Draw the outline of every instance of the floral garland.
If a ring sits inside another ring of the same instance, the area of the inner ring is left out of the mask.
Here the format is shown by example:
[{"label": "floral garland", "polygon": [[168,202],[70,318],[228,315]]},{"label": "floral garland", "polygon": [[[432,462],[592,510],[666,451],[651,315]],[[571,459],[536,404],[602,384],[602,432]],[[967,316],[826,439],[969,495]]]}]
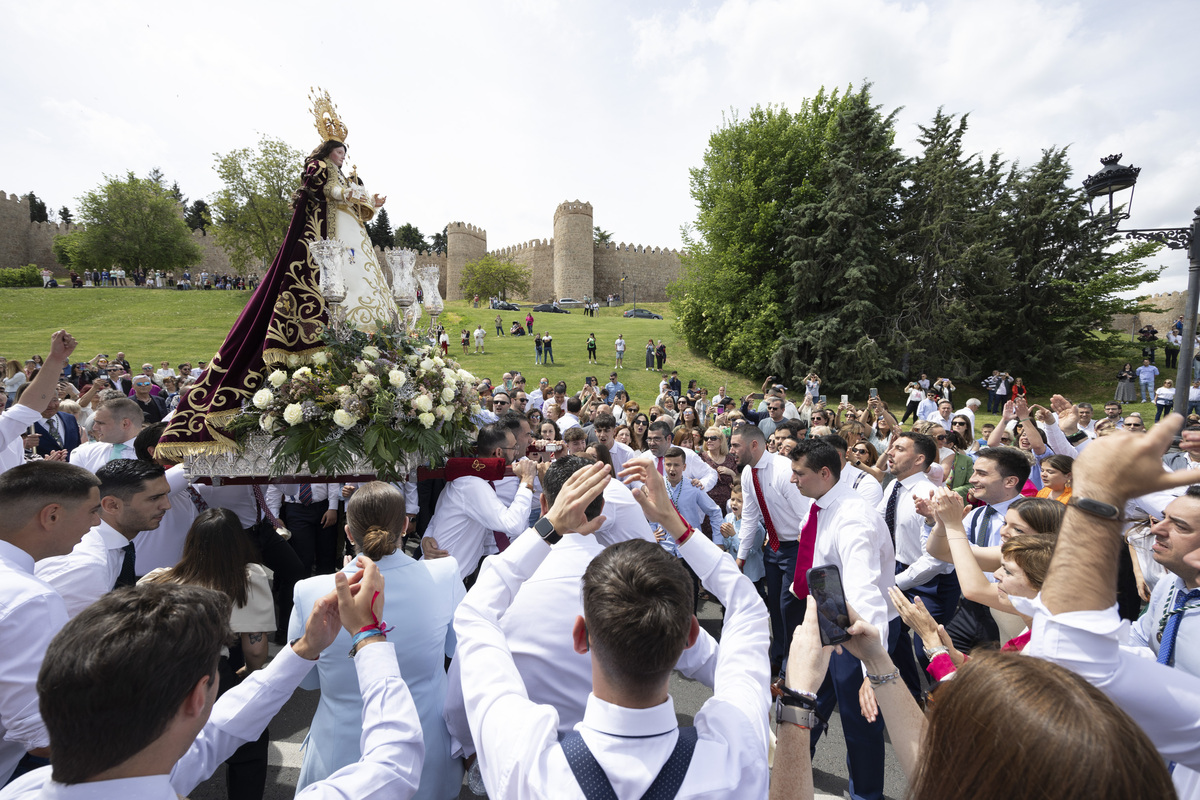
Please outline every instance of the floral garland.
[{"label": "floral garland", "polygon": [[394,327],[380,324],[374,334],[348,328],[327,328],[323,336],[326,349],[312,354],[310,367],[294,359],[267,374],[264,384],[227,427],[240,441],[260,430],[273,437],[273,474],[292,474],[304,466],[315,475],[343,475],[358,458],[367,457],[382,481],[404,479],[409,454],[418,454],[435,467],[441,466],[448,455],[467,451],[480,409],[474,376]]}]

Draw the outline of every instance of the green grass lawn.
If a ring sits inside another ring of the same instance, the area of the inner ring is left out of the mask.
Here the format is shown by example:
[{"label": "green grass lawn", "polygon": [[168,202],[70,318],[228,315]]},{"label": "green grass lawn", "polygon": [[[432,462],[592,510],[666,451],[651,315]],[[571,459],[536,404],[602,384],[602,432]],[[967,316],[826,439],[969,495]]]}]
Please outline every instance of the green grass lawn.
[{"label": "green grass lawn", "polygon": [[[98,353],[124,351],[135,372],[142,363],[208,360],[218,349],[248,297],[249,292],[130,289],[0,289],[0,354],[23,361],[34,353],[46,354],[51,333],[65,326],[81,342],[73,360],[86,361]],[[674,329],[668,303],[640,304],[664,316],[663,320],[627,319],[621,316],[626,307],[600,308],[595,319],[576,309],[569,314],[535,314],[535,330],[553,333],[555,365],[535,366],[532,337],[495,336],[494,318],[498,312],[484,308],[472,309],[467,301],[448,302],[441,319],[451,336],[450,352],[469,370],[498,384],[504,371],[519,370],[529,378],[528,389],[535,389],[539,377],[565,381],[574,392],[588,375],[595,375],[603,386],[614,365],[614,342],[619,332],[626,339],[626,369],[620,371],[620,380],[644,407],[656,395],[660,374],[643,369],[646,339],[663,340],[668,352],[667,369],[677,369],[684,384],[694,378],[714,394],[724,384],[735,397],[759,390],[761,383],[715,367],[705,358],[690,352]],[[1084,364],[1079,373],[1059,389],[1074,399],[1092,401],[1100,415],[1102,404],[1113,396],[1118,365]],[[487,334],[485,355],[462,355],[458,332],[463,327],[473,330],[481,321]],[[986,394],[978,385],[960,381],[954,401],[958,408],[972,395],[986,402]],[[893,409],[903,412],[904,398],[900,386],[880,384],[881,394]],[[590,332],[597,334],[599,365],[588,365],[586,342]],[[1035,384],[1031,389],[1031,401],[1049,405],[1048,389]],[[513,320],[524,321],[525,309],[518,312],[501,312],[506,333]],[[1150,403],[1127,406],[1153,420],[1154,406]],[[832,406],[841,398],[836,386],[827,390]],[[996,421],[996,415],[978,414],[979,422]],[[865,406],[865,397],[851,397],[851,402]]]}]

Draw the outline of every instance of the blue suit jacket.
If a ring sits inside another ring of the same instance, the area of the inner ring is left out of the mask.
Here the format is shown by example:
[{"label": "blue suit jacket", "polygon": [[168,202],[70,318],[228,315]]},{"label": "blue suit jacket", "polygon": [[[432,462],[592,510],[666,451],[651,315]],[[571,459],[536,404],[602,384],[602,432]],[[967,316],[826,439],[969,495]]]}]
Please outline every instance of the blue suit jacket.
[{"label": "blue suit jacket", "polygon": [[62,447],[58,446],[46,426],[45,421],[39,421],[34,424],[34,429],[40,438],[35,452],[43,456],[49,455],[53,450],[66,449],[68,453],[80,445],[81,439],[78,423],[74,416],[65,412],[56,412],[64,433],[64,441]]}]

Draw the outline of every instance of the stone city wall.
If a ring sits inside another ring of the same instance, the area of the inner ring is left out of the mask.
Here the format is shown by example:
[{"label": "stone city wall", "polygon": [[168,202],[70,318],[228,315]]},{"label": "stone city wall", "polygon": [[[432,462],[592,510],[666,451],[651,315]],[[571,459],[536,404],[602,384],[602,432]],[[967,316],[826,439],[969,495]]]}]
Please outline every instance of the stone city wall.
[{"label": "stone city wall", "polygon": [[1186,292],[1168,292],[1152,295],[1146,299],[1146,303],[1157,308],[1156,312],[1146,312],[1138,314],[1129,314],[1113,315],[1109,327],[1113,330],[1126,334],[1134,334],[1148,323],[1159,331],[1160,338],[1165,337],[1168,329],[1178,316],[1185,314]]},{"label": "stone city wall", "polygon": [[[621,242],[594,246],[594,289],[596,298],[605,298],[610,294],[622,294],[623,303],[630,304],[634,299],[633,285],[636,284],[636,299],[640,302],[663,302],[668,300],[667,285],[678,277],[680,270],[680,256],[678,250],[629,244]],[[623,291],[621,282],[622,275],[627,277]]]},{"label": "stone city wall", "polygon": [[524,300],[535,303],[546,303],[554,301],[554,239],[535,240],[491,251],[490,255],[502,260],[510,259],[515,263],[525,267],[530,271],[529,293],[521,298],[510,297],[509,300]]}]

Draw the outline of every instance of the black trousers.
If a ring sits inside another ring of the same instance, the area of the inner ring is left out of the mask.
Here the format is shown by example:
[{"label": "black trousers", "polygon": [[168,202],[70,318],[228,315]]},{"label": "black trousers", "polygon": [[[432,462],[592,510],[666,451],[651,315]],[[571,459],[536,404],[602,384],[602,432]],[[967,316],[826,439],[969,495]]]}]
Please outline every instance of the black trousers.
[{"label": "black trousers", "polygon": [[[257,740],[242,745],[227,759],[226,786],[229,800],[261,800],[264,795],[268,764],[269,732],[265,729]],[[241,682],[236,673],[242,662],[240,646],[231,647],[231,655],[220,659],[218,669],[219,680],[218,697]]]},{"label": "black trousers", "polygon": [[289,542],[306,573],[304,578],[314,574],[332,574],[339,569],[338,559],[339,541],[337,526],[322,527],[321,520],[329,506],[327,499],[307,505],[296,503],[282,503],[279,517],[291,534]]}]

